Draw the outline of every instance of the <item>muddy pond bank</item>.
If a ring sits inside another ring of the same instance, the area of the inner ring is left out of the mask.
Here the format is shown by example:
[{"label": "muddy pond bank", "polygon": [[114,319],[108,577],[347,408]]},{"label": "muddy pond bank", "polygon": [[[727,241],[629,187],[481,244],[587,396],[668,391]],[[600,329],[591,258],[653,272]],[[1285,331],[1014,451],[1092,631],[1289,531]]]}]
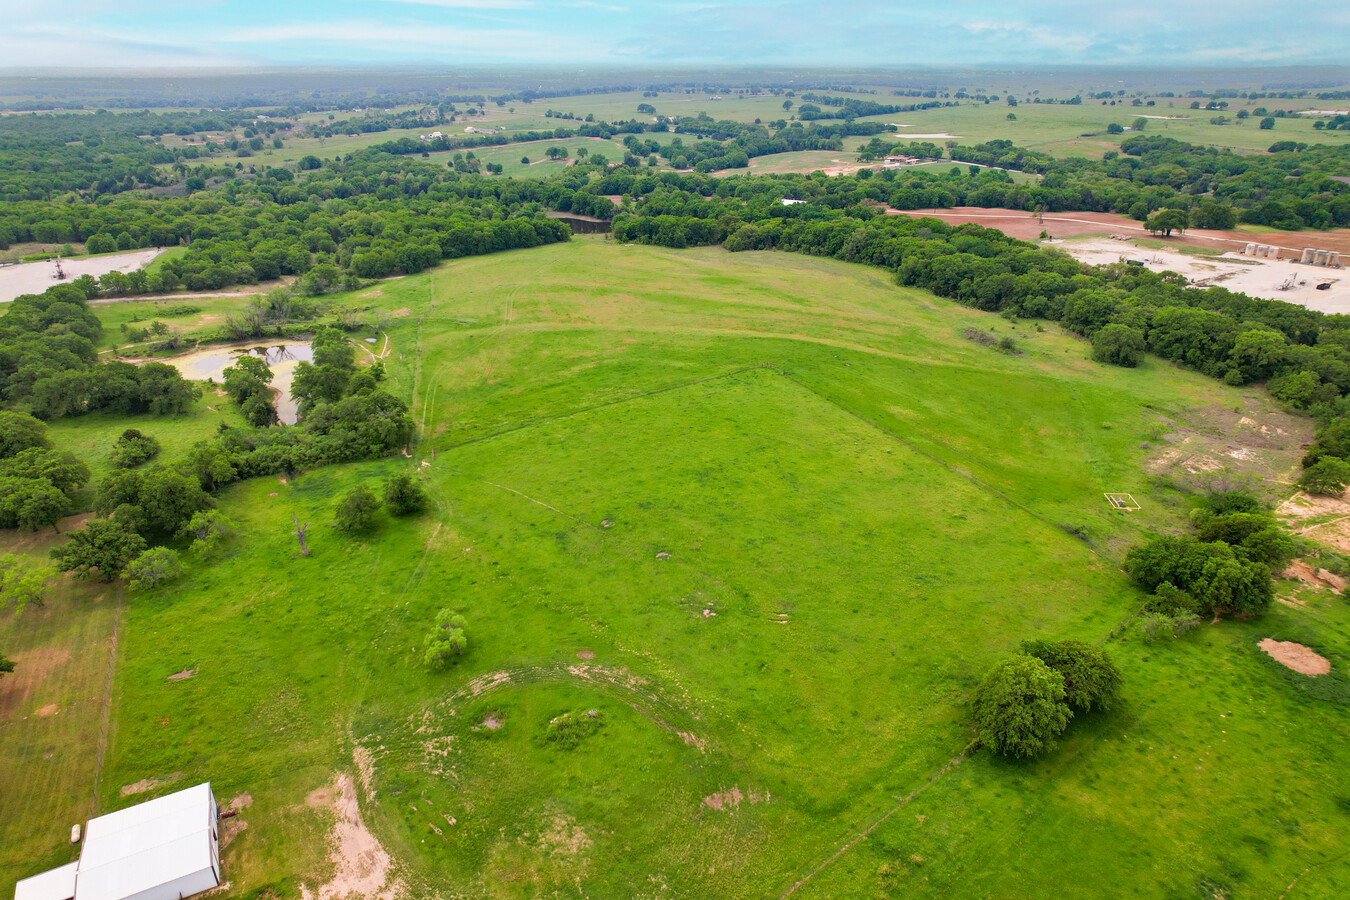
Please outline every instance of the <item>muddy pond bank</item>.
[{"label": "muddy pond bank", "polygon": [[296,402],[290,398],[290,390],[298,362],[312,362],[312,347],[308,341],[288,341],[282,342],[257,342],[224,346],[218,345],[159,360],[175,367],[185,379],[196,381],[211,380],[218,384],[223,380],[223,371],[248,354],[262,359],[273,373],[272,386],[277,393],[275,404],[282,424],[295,424],[298,415]]}]

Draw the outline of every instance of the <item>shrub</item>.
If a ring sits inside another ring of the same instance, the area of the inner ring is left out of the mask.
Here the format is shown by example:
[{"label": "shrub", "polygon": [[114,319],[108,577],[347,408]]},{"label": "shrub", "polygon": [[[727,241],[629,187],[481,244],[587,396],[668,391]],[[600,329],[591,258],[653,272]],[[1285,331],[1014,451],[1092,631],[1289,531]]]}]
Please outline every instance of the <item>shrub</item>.
[{"label": "shrub", "polygon": [[400,473],[391,477],[386,483],[384,491],[385,503],[393,515],[402,516],[420,512],[426,508],[429,499],[423,487],[408,473]]},{"label": "shrub", "polygon": [[350,533],[364,532],[370,528],[380,505],[379,501],[368,487],[360,485],[347,493],[338,504],[335,515],[335,524],[339,530]]},{"label": "shrub", "polygon": [[156,439],[133,428],[125,430],[115,443],[109,458],[110,464],[115,468],[127,469],[136,467],[154,458],[160,451],[160,444]]},{"label": "shrub", "polygon": [[125,573],[128,579],[129,587],[135,590],[149,589],[174,579],[183,574],[177,553],[169,548],[157,547],[145,551],[127,565]]},{"label": "shrub", "polygon": [[583,711],[579,710],[559,715],[548,722],[544,730],[543,741],[547,744],[561,750],[572,750],[579,746],[584,740],[598,732],[603,725],[604,714],[594,708]]},{"label": "shrub", "polygon": [[1145,544],[1134,547],[1126,554],[1125,569],[1132,579],[1147,591],[1154,592],[1165,581],[1194,597],[1201,612],[1231,612],[1246,615],[1254,615],[1264,611],[1273,599],[1273,588],[1269,569],[1262,563],[1239,557],[1230,545],[1222,542],[1203,543],[1191,538],[1179,538],[1159,535]]},{"label": "shrub", "polygon": [[1067,726],[1073,713],[1065,700],[1064,677],[1033,656],[1018,655],[997,664],[988,674],[976,690],[973,699],[974,715],[979,741],[1002,755],[1020,757],[1034,756],[1052,747],[1055,739]]},{"label": "shrub", "polygon": [[1335,457],[1325,456],[1304,471],[1299,480],[1299,486],[1308,493],[1332,496],[1338,496],[1344,492],[1347,483],[1350,483],[1350,462]]},{"label": "shrub", "polygon": [[1259,513],[1262,509],[1260,501],[1255,497],[1245,492],[1237,490],[1210,493],[1203,501],[1204,508],[1216,515],[1225,515],[1233,513]]},{"label": "shrub", "polygon": [[1022,653],[1040,660],[1064,678],[1065,701],[1075,710],[1089,711],[1095,708],[1109,708],[1118,697],[1121,685],[1121,675],[1104,650],[1076,640],[1055,641],[1023,641],[1021,647]]},{"label": "shrub", "polygon": [[1151,643],[1156,641],[1174,639],[1199,626],[1201,620],[1196,616],[1183,614],[1171,616],[1156,612],[1146,612],[1139,620],[1141,632],[1144,640]]},{"label": "shrub", "polygon": [[424,665],[433,670],[442,670],[467,650],[466,622],[463,617],[448,609],[442,609],[437,615],[434,627],[425,637],[426,649],[424,655]]}]

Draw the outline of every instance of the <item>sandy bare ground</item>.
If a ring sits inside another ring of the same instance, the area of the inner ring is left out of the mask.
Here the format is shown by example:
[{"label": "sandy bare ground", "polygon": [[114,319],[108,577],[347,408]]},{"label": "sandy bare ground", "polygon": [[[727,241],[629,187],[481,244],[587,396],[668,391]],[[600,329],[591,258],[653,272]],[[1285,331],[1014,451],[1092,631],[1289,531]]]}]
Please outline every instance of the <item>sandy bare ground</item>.
[{"label": "sandy bare ground", "polygon": [[[1051,244],[1083,262],[1095,265],[1110,264],[1124,259],[1140,261],[1152,271],[1173,271],[1185,276],[1198,286],[1219,286],[1256,297],[1286,301],[1328,313],[1350,313],[1350,270],[1304,265],[1288,260],[1274,260],[1250,258],[1231,251],[1213,257],[1140,247],[1135,242],[1093,237],[1089,238],[1072,238]],[[1330,284],[1329,290],[1316,290],[1318,284]],[[1292,276],[1290,289],[1283,289]]]},{"label": "sandy bare ground", "polygon": [[[937,218],[954,223],[971,222],[998,229],[1018,239],[1035,240],[1044,229],[1054,238],[1091,234],[1125,234],[1142,237],[1149,236],[1142,223],[1129,217],[1108,213],[1074,211],[1049,213],[1041,219],[1031,212],[1004,208],[955,207],[948,209],[900,210],[888,209],[887,214]],[[1350,255],[1350,228],[1326,231],[1267,232],[1191,230],[1167,239],[1169,243],[1226,250],[1240,249],[1247,243],[1265,244],[1300,253],[1305,248],[1329,250]],[[1334,273],[1338,270],[1303,267]]]},{"label": "sandy bare ground", "polygon": [[64,283],[87,274],[96,278],[113,271],[127,273],[146,266],[163,251],[159,249],[147,249],[101,256],[63,260],[60,264],[67,277],[64,282],[54,278],[55,264],[49,261],[19,264],[15,266],[0,267],[0,302],[9,302],[21,295],[40,293],[53,285]]},{"label": "sandy bare ground", "polygon": [[313,890],[302,884],[300,889],[303,900],[397,900],[405,894],[405,884],[393,876],[393,861],[389,854],[365,825],[360,814],[356,784],[350,775],[342,774],[337,777],[332,790],[319,789],[306,800],[312,806],[330,802],[338,818],[329,839],[333,849],[330,858],[335,867],[331,879]]},{"label": "sandy bare ground", "polygon": [[1294,642],[1282,641],[1266,638],[1258,644],[1260,649],[1285,666],[1302,674],[1314,677],[1328,674],[1331,669],[1330,662],[1310,648]]}]

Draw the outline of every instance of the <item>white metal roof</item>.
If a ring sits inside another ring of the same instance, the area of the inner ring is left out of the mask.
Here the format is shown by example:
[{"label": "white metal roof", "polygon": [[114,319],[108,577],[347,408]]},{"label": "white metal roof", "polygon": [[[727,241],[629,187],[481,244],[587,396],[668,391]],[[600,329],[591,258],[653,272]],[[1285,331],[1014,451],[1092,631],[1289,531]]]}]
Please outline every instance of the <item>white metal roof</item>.
[{"label": "white metal roof", "polygon": [[208,782],[91,820],[87,824],[76,885],[78,900],[119,900],[213,867],[216,850],[212,833],[216,818],[216,804]]},{"label": "white metal roof", "polygon": [[79,863],[74,862],[17,882],[15,889],[15,900],[71,900],[75,895],[76,872]]}]

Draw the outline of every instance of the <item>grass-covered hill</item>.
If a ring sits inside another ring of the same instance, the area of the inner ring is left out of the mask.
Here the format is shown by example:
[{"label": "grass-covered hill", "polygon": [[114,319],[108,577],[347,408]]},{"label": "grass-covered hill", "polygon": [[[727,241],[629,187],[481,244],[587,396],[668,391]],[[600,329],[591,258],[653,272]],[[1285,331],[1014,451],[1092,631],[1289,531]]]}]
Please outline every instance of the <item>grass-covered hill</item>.
[{"label": "grass-covered hill", "polygon": [[[1274,897],[1333,897],[1350,876],[1343,835],[1350,822],[1349,608],[1339,596],[1281,585],[1282,602],[1257,621],[1216,621],[1172,642],[1147,644],[1129,621],[1143,598],[1120,569],[1125,550],[1153,530],[1184,531],[1192,491],[1250,476],[1275,497],[1312,432],[1255,388],[1236,388],[1151,358],[1134,370],[1091,363],[1085,343],[1054,325],[1011,320],[896,285],[882,271],[794,254],[665,249],[587,239],[459,261],[359,292],[343,302],[388,315],[387,389],[409,402],[421,436],[405,455],[241,482],[216,495],[238,530],[215,560],[152,592],[66,582],[43,609],[0,620],[6,653],[44,667],[6,695],[0,749],[0,883],[70,858],[69,823],[133,801],[125,786],[211,783],[243,808],[223,858],[232,897],[293,897],[343,875],[329,854],[334,777],[351,776],[364,825],[387,853],[408,897]],[[1052,753],[1017,764],[971,748],[970,696],[986,670],[1026,639],[1103,641],[1124,675],[1123,699],[1110,711],[1080,716]],[[432,498],[423,516],[378,516],[372,531],[352,537],[333,528],[334,501],[358,483],[376,487],[394,473],[414,474]],[[464,616],[469,650],[443,673],[424,667],[427,633],[445,609]],[[1313,681],[1276,666],[1255,647],[1265,637],[1300,640],[1332,661],[1332,674]],[[81,447],[132,422],[59,420],[51,434]],[[6,548],[38,552],[64,538],[9,534]],[[1130,492],[1143,509],[1115,512],[1103,492]],[[207,437],[223,414],[198,408],[190,417]],[[308,524],[309,557],[299,555],[292,516]]]}]

